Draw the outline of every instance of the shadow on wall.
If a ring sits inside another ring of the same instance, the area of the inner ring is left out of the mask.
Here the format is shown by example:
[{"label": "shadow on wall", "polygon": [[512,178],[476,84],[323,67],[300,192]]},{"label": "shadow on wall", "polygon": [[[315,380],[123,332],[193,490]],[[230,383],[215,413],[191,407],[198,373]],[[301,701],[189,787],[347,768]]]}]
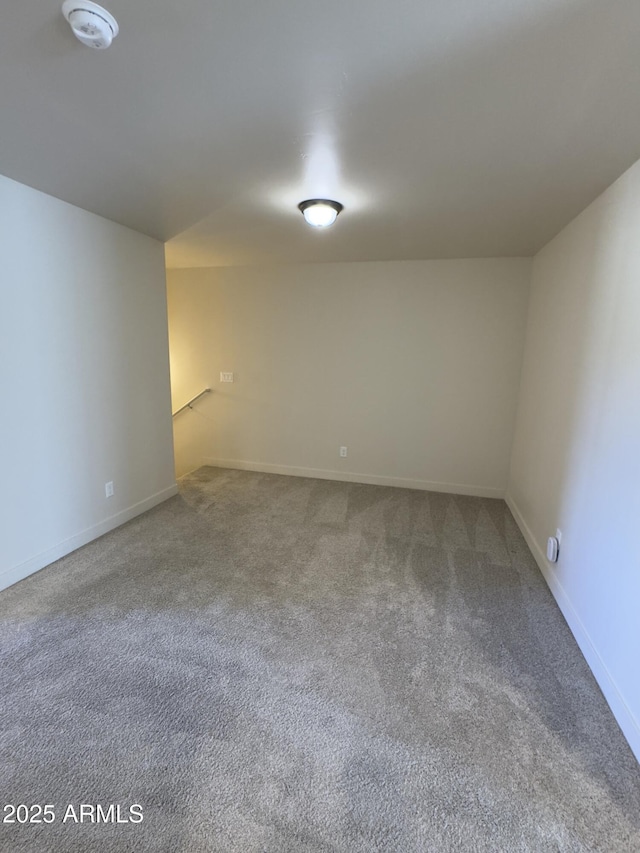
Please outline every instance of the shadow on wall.
[{"label": "shadow on wall", "polygon": [[636,201],[640,168],[637,164],[535,258],[528,332],[510,485],[510,494],[541,549],[558,526],[563,532],[561,557],[551,574],[568,599],[567,620],[583,641],[585,655],[600,673],[602,689],[614,708],[625,709],[626,720],[619,719],[636,750],[640,745],[640,685],[637,678],[637,650],[640,646],[637,603],[640,598],[640,540],[636,529],[640,511],[640,458],[637,449],[640,426],[638,325],[640,321],[640,297],[637,287],[637,272],[640,265],[636,236],[640,225],[640,207]]},{"label": "shadow on wall", "polygon": [[[7,212],[5,228],[0,231],[7,285],[0,330],[2,389],[14,407],[3,423],[4,474],[11,487],[0,544],[0,585],[14,582],[99,532],[122,512],[135,512],[136,506],[176,487],[171,468],[171,437],[162,244],[13,181],[0,177],[0,209]],[[105,483],[114,481],[114,497],[106,499]]]}]

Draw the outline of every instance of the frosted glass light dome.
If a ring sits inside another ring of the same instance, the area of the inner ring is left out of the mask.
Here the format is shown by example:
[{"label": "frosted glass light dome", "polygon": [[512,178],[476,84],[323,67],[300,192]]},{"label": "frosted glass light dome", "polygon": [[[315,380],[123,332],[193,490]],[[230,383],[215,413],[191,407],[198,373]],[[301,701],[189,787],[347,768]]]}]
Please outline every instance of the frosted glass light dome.
[{"label": "frosted glass light dome", "polygon": [[310,226],[318,228],[324,228],[332,225],[343,208],[343,205],[336,201],[324,199],[310,199],[300,203],[298,207],[302,213],[306,221]]}]

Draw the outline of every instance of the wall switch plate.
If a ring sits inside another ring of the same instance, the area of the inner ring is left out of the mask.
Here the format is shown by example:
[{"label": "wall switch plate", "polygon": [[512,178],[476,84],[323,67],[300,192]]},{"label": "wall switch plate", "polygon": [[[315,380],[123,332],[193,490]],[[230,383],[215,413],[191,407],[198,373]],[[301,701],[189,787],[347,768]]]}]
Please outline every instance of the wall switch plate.
[{"label": "wall switch plate", "polygon": [[113,481],[108,481],[110,482],[105,483],[105,494],[106,498],[111,498],[114,494],[114,485]]},{"label": "wall switch plate", "polygon": [[345,458],[347,457],[347,447],[342,445],[339,449],[339,453],[340,457]]},{"label": "wall switch plate", "polygon": [[234,380],[233,372],[220,372],[220,382],[233,382]]}]

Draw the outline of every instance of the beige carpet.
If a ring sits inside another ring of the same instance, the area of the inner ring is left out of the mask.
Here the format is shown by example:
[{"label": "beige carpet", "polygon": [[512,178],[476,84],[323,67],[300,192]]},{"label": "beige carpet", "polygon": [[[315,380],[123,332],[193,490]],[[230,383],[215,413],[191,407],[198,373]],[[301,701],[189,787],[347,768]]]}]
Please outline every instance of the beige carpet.
[{"label": "beige carpet", "polygon": [[[243,853],[477,851],[640,851],[640,772],[503,501],[205,468],[182,480],[181,495],[0,594],[1,786],[3,803],[54,804],[53,823],[0,824],[1,851],[171,851]],[[142,823],[62,822],[68,804],[97,807],[141,805]]]}]

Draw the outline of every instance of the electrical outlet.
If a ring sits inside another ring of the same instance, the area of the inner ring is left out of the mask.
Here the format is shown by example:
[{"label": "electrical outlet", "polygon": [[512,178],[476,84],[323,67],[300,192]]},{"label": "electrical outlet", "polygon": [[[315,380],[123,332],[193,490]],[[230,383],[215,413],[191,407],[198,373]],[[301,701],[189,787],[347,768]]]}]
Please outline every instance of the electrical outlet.
[{"label": "electrical outlet", "polygon": [[339,449],[339,453],[340,457],[345,458],[347,457],[347,452],[348,450],[346,446],[341,446]]},{"label": "electrical outlet", "polygon": [[234,381],[234,377],[233,372],[220,372],[220,382],[228,382],[232,383]]},{"label": "electrical outlet", "polygon": [[111,498],[114,494],[114,485],[113,481],[108,481],[110,482],[105,483],[105,494],[106,498]]}]

